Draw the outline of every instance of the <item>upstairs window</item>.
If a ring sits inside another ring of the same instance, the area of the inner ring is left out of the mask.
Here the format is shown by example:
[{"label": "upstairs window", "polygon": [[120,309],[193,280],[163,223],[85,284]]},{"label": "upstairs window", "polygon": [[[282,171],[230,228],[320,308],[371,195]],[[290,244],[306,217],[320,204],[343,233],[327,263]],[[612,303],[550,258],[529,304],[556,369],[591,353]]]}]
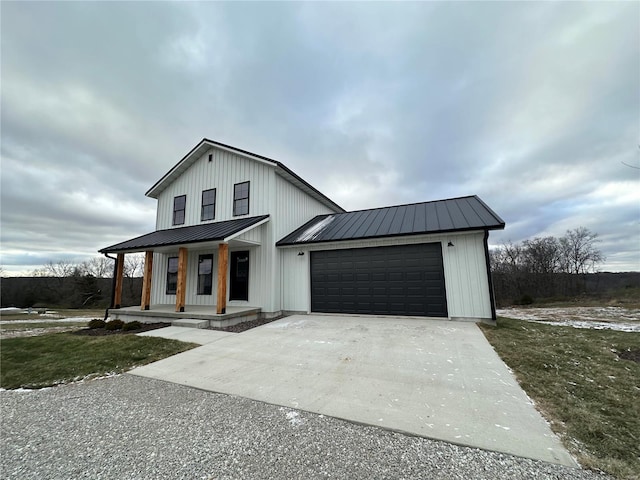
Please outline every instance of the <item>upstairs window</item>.
[{"label": "upstairs window", "polygon": [[174,197],[173,216],[173,225],[180,225],[185,223],[186,196],[187,195],[182,195]]},{"label": "upstairs window", "polygon": [[177,289],[178,267],[178,257],[168,257],[167,270],[166,294],[171,295],[175,295]]},{"label": "upstairs window", "polygon": [[234,216],[245,215],[249,213],[249,181],[240,183],[234,185],[234,190],[233,213]]},{"label": "upstairs window", "polygon": [[201,221],[212,220],[215,218],[216,189],[210,189],[202,192],[202,200],[201,217]]}]

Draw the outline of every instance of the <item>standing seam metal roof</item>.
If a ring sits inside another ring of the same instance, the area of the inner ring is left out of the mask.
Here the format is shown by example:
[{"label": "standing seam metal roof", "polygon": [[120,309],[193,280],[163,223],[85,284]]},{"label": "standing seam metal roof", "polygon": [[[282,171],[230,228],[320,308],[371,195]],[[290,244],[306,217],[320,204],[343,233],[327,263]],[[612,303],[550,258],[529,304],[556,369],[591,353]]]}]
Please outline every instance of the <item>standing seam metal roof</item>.
[{"label": "standing seam metal roof", "polygon": [[174,228],[155,231],[111,246],[98,251],[101,253],[116,253],[130,251],[139,251],[151,248],[209,241],[217,241],[222,240],[270,217],[268,215],[251,217],[205,224],[192,226]]},{"label": "standing seam metal roof", "polygon": [[[277,246],[292,245],[395,236],[473,230],[504,229],[505,222],[476,195],[464,197],[358,211],[318,216],[277,242]],[[323,228],[318,228],[318,224],[330,216],[333,220]],[[313,235],[308,234],[313,230]]]}]

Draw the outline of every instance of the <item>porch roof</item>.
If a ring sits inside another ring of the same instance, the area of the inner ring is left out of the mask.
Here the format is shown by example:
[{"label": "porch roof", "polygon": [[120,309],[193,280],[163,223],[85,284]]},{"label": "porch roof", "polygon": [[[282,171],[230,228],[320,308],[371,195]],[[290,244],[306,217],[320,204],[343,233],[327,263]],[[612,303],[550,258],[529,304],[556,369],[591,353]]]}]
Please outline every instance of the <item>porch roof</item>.
[{"label": "porch roof", "polygon": [[212,241],[224,241],[237,234],[258,226],[269,219],[269,215],[258,216],[191,226],[159,230],[101,249],[99,253],[119,253],[151,250],[156,247],[161,247]]}]

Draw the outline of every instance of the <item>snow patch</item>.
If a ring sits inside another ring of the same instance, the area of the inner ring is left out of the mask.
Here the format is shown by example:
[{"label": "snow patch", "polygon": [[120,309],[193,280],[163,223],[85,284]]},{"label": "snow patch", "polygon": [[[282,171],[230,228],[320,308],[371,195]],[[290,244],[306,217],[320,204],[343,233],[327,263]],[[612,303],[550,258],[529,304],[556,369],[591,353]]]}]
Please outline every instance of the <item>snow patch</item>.
[{"label": "snow patch", "polygon": [[24,389],[26,388],[8,389],[0,388],[0,393],[29,393],[40,392],[52,389],[54,387],[43,387],[45,388]]},{"label": "snow patch", "polygon": [[300,417],[299,413],[295,411],[286,409],[281,407],[279,410],[285,412],[285,417],[289,422],[292,426],[296,426],[296,427],[301,425],[304,424],[304,420]]},{"label": "snow patch", "polygon": [[335,219],[335,216],[328,216],[319,222],[311,225],[294,240],[294,242],[303,242],[313,240]]},{"label": "snow patch", "polygon": [[71,317],[67,318],[49,318],[45,321],[40,319],[28,320],[0,320],[0,325],[9,325],[28,324],[45,323],[49,324],[58,323],[65,323],[76,322],[80,323],[84,322],[88,322],[96,317]]},{"label": "snow patch", "polygon": [[627,332],[640,332],[640,309],[627,309],[623,307],[576,307],[554,308],[512,308],[497,310],[498,315],[531,322],[557,326],[569,326],[574,328],[583,329],[611,330]]}]

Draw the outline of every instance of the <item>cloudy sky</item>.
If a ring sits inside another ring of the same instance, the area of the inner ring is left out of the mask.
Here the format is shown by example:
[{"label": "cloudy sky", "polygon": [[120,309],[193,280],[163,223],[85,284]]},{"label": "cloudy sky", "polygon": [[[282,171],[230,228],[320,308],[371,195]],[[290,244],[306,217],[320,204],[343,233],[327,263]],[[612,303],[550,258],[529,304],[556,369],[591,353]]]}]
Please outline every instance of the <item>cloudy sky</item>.
[{"label": "cloudy sky", "polygon": [[562,233],[582,225],[599,234],[608,272],[640,269],[640,2],[302,3],[1,2],[1,259],[5,273],[26,273],[50,260],[83,260],[96,254],[97,249],[154,230],[155,202],[143,193],[204,136],[279,160],[348,210],[477,194],[505,219],[508,228],[490,235],[491,244]]}]

